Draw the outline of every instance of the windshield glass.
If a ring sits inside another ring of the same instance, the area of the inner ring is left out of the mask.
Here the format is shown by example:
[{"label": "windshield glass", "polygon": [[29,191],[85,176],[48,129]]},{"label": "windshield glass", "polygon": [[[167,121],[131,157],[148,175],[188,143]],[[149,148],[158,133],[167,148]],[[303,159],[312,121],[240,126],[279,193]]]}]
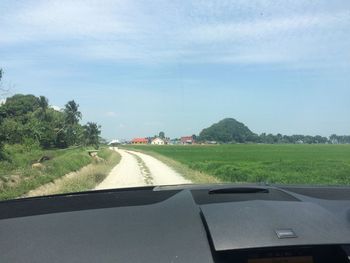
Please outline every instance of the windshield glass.
[{"label": "windshield glass", "polygon": [[245,183],[323,185],[350,185],[350,87],[350,1],[114,1],[10,1],[4,0],[0,5],[0,200],[90,190],[143,186],[213,183]]}]

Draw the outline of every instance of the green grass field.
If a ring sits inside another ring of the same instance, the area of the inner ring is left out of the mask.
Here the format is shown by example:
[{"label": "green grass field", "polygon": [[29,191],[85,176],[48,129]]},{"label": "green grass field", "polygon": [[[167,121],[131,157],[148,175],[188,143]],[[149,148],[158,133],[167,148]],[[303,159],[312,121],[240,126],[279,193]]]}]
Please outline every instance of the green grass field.
[{"label": "green grass field", "polygon": [[132,146],[132,148],[156,153],[172,159],[194,170],[202,172],[216,177],[222,181],[231,182],[260,182],[288,184],[311,184],[334,185],[350,185],[350,145],[275,145],[253,144],[234,144],[236,145],[194,146]]}]

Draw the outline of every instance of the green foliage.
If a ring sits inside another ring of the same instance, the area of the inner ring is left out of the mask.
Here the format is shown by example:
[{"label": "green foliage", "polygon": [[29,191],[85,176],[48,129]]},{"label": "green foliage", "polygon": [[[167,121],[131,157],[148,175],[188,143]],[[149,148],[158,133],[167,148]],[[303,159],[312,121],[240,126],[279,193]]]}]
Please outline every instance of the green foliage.
[{"label": "green foliage", "polygon": [[[0,107],[0,199],[4,199],[13,198],[22,195],[32,189],[49,182],[67,173],[77,170],[91,162],[91,158],[89,157],[85,148],[54,150],[54,148],[65,148],[76,145],[82,145],[86,142],[98,148],[98,136],[100,133],[100,127],[95,123],[88,123],[85,129],[79,122],[83,114],[77,109],[80,106],[73,101],[68,102],[64,111],[57,111],[49,107],[49,102],[47,98],[43,96],[37,97],[33,95],[27,95],[17,94],[8,98]],[[41,169],[34,169],[30,166],[44,155],[50,157],[50,160],[44,163]]]},{"label": "green foliage", "polygon": [[80,111],[78,110],[79,106],[74,100],[70,101],[65,105],[64,114],[65,112],[65,120],[66,124],[71,125],[79,124],[78,123],[79,121],[82,117],[82,115]]},{"label": "green foliage", "polygon": [[6,103],[1,106],[0,115],[2,118],[11,117],[16,117],[19,122],[20,120],[23,124],[27,121],[28,117],[28,113],[34,112],[39,106],[39,102],[38,98],[33,95],[27,95],[17,94],[13,96],[6,99]]},{"label": "green foliage", "polygon": [[[281,184],[311,184],[334,185],[350,185],[350,145],[310,145],[306,144],[302,145],[286,144],[269,145],[257,144],[233,144],[231,145],[201,146],[143,146],[141,151],[151,151],[173,159],[183,164],[192,169],[212,175],[223,181],[232,182],[265,182]],[[132,147],[137,149],[137,145]]]},{"label": "green foliage", "polygon": [[249,130],[250,129],[243,124],[231,118],[221,120],[219,123],[214,124],[208,128],[202,130],[198,138],[203,141],[208,141],[229,142],[240,142],[240,143],[248,141],[253,141],[253,139],[255,134]]},{"label": "green foliage", "polygon": [[[257,142],[265,143],[270,144],[287,144],[291,143],[296,144],[319,144],[332,143],[332,141],[328,140],[328,138],[320,136],[320,135],[313,136],[307,135],[292,135],[290,136],[279,134],[276,135],[263,133],[257,138]],[[335,135],[334,135],[337,139],[339,137]],[[346,143],[345,139],[343,143]]]},{"label": "green foliage", "polygon": [[79,126],[79,121],[82,117],[82,116],[81,112],[77,109],[79,109],[79,105],[73,100],[68,102],[65,106],[64,112],[65,120],[65,129],[67,144],[70,145],[75,145],[80,143],[78,142],[81,142],[82,135],[83,131],[80,125]]},{"label": "green foliage", "polygon": [[[88,145],[92,144],[98,147],[98,141],[93,135],[94,131],[90,131],[86,140],[86,132],[83,126],[78,122],[82,117],[78,104],[73,100],[67,103],[63,112],[55,110],[49,107],[49,102],[47,98],[43,96],[36,97],[32,95],[15,94],[14,96],[7,98],[5,104],[0,105],[0,154],[4,143],[13,144],[22,144],[26,140],[36,141],[39,145],[45,149],[56,148],[65,148],[74,145],[83,145],[87,139]],[[98,135],[101,133],[98,129]]]},{"label": "green foliage", "polygon": [[100,129],[100,125],[99,127],[96,123],[90,122],[88,122],[87,125],[84,125],[84,133],[85,145],[91,145],[95,147],[96,148],[98,148],[99,144],[99,136],[101,132]]},{"label": "green foliage", "polygon": [[164,139],[165,138],[165,134],[162,130],[160,133],[159,131],[159,138]]},{"label": "green foliage", "polygon": [[[0,130],[4,137],[4,142],[12,144],[24,142],[25,138],[29,138],[41,143],[41,139],[54,128],[52,125],[52,120],[46,119],[47,110],[43,104],[45,101],[47,105],[47,99],[43,97],[38,98],[32,95],[26,95],[18,94],[11,97],[7,98],[5,104],[0,106],[1,125]],[[46,117],[42,117],[44,111]]]},{"label": "green foliage", "polygon": [[335,134],[332,134],[329,139],[332,144],[349,144],[350,142],[350,137],[349,135],[345,135],[339,136]]},{"label": "green foliage", "polygon": [[[6,157],[6,156],[3,150],[4,146],[5,139],[5,135],[2,130],[1,128],[0,131],[0,161],[4,160]],[[3,71],[0,67],[0,89],[2,82],[1,84],[3,73]],[[0,128],[2,125],[3,119],[1,115],[1,110],[0,112]]]},{"label": "green foliage", "polygon": [[2,161],[6,159],[6,155],[3,149],[4,147],[3,143],[4,142],[0,141],[0,161]]},{"label": "green foliage", "polygon": [[38,100],[39,106],[39,112],[38,116],[41,120],[45,120],[46,118],[46,114],[49,104],[48,100],[47,98],[43,96],[39,96]]},{"label": "green foliage", "polygon": [[22,123],[19,122],[12,118],[7,118],[1,121],[0,132],[1,133],[3,138],[4,138],[4,142],[17,143],[21,143],[22,141],[24,127]]}]

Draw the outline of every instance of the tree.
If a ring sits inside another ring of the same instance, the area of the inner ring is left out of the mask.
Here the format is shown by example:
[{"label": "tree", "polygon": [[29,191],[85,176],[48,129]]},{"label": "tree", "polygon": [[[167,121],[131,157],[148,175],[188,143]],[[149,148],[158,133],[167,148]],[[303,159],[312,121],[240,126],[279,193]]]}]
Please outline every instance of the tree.
[{"label": "tree", "polygon": [[1,114],[3,118],[10,117],[15,117],[18,121],[25,122],[29,119],[27,114],[33,112],[39,108],[39,99],[33,95],[16,94],[11,97],[7,98],[5,103],[1,107]]},{"label": "tree", "polygon": [[101,132],[100,130],[101,126],[96,123],[92,122],[88,122],[87,124],[83,126],[84,130],[84,133],[85,145],[91,145],[98,149],[99,146],[99,136]]},{"label": "tree", "polygon": [[2,80],[3,76],[4,73],[2,68],[0,68],[0,98],[9,93],[9,89],[8,88],[4,88],[2,84]]},{"label": "tree", "polygon": [[65,106],[64,112],[65,116],[65,129],[67,141],[68,146],[69,145],[73,145],[77,143],[77,140],[79,136],[79,130],[80,126],[79,125],[79,121],[82,117],[82,113],[78,110],[79,106],[74,100],[68,102]]},{"label": "tree", "polygon": [[276,135],[276,142],[278,143],[282,143],[283,137],[283,135],[279,133]]},{"label": "tree", "polygon": [[2,84],[1,86],[2,83],[1,82],[3,75],[3,71],[1,67],[0,69],[0,88],[2,88]]},{"label": "tree", "polygon": [[[16,94],[5,99],[7,100],[0,105],[0,158],[3,158],[3,148],[4,144],[25,144],[45,148],[65,148],[71,145],[80,145],[86,142],[89,144],[98,146],[98,136],[100,133],[99,126],[90,124],[85,128],[78,123],[82,116],[78,104],[73,100],[68,102],[65,106],[64,111],[57,111],[49,107],[49,100],[44,96],[37,97],[33,95]],[[0,82],[4,72],[0,69]]]},{"label": "tree", "polygon": [[65,107],[64,112],[66,116],[65,120],[66,124],[71,125],[78,124],[80,119],[82,118],[82,115],[80,111],[78,110],[79,106],[74,100],[70,101],[65,105]]},{"label": "tree", "polygon": [[[22,143],[23,141],[24,129],[24,125],[20,122],[16,121],[16,119],[12,118],[7,118],[2,121],[0,129],[0,133],[1,133],[4,140],[4,142],[12,144],[18,143]],[[30,133],[31,136],[34,133]]]},{"label": "tree", "polygon": [[194,133],[192,136],[192,139],[196,142],[198,138],[197,137]]},{"label": "tree", "polygon": [[272,134],[268,134],[266,137],[266,143],[270,144],[274,144],[277,140],[277,138]]},{"label": "tree", "polygon": [[164,139],[165,138],[165,134],[162,130],[160,133],[159,131],[159,138]]},{"label": "tree", "polygon": [[[5,135],[2,131],[1,129],[0,132],[0,160],[4,159],[4,156],[3,147],[5,139]],[[1,89],[1,84],[3,73],[2,69],[0,69],[0,87]],[[2,127],[2,118],[0,115],[0,127]]]},{"label": "tree", "polygon": [[39,96],[38,102],[40,111],[40,117],[41,119],[45,119],[46,117],[46,113],[49,105],[48,100],[45,96]]}]

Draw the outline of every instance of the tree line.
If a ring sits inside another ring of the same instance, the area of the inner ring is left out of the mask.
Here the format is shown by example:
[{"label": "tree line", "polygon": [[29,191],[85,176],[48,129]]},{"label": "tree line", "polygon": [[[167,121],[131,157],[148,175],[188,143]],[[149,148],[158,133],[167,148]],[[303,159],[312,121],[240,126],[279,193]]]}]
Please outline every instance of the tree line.
[{"label": "tree line", "polygon": [[[88,122],[84,125],[79,123],[82,118],[82,114],[79,110],[79,105],[73,100],[67,102],[63,110],[57,110],[49,106],[49,100],[44,96],[37,97],[32,95],[17,94],[7,98],[0,106],[0,159],[5,159],[4,144],[22,144],[35,147],[36,146],[44,149],[57,148],[66,148],[72,146],[91,145],[98,149],[101,130],[101,126],[94,122]],[[0,80],[1,82],[2,72],[0,69]]]},{"label": "tree line", "polygon": [[296,144],[300,143],[313,144],[322,144],[329,143],[329,139],[326,137],[318,135],[314,136],[306,135],[290,135],[275,134],[277,135],[263,133],[256,137],[256,142],[260,143],[275,144]]},{"label": "tree line", "polygon": [[[100,127],[97,123],[89,122],[84,125],[79,124],[83,114],[79,110],[79,105],[73,100],[67,102],[63,110],[56,110],[49,106],[49,100],[44,96],[37,97],[33,95],[16,94],[11,97],[6,98],[5,102],[1,102],[0,107],[0,159],[4,158],[4,144],[17,144],[36,145],[45,149],[54,148],[65,148],[75,145],[92,145],[97,148],[99,144]],[[2,86],[3,71],[0,67],[0,98],[9,91],[5,88]]]},{"label": "tree line", "polygon": [[49,106],[49,102],[47,98],[43,96],[38,97],[31,95],[17,94],[6,99],[5,103],[0,106],[0,132],[1,143],[14,144],[37,144],[45,149],[52,148],[66,148],[75,145],[92,145],[98,148],[100,131],[100,126],[93,122],[89,122],[85,125],[81,125],[82,114],[79,110],[79,105],[73,100],[67,102],[63,110],[56,110]]},{"label": "tree line", "polygon": [[254,133],[246,126],[242,123],[232,118],[228,118],[220,121],[214,124],[209,127],[202,130],[197,138],[197,142],[204,142],[213,141],[221,143],[255,143],[278,144],[324,144],[328,143],[333,144],[350,144],[350,136],[345,135],[341,136],[334,134],[328,137],[318,135],[314,136],[306,135],[295,135],[269,134],[263,133],[259,135]]}]

